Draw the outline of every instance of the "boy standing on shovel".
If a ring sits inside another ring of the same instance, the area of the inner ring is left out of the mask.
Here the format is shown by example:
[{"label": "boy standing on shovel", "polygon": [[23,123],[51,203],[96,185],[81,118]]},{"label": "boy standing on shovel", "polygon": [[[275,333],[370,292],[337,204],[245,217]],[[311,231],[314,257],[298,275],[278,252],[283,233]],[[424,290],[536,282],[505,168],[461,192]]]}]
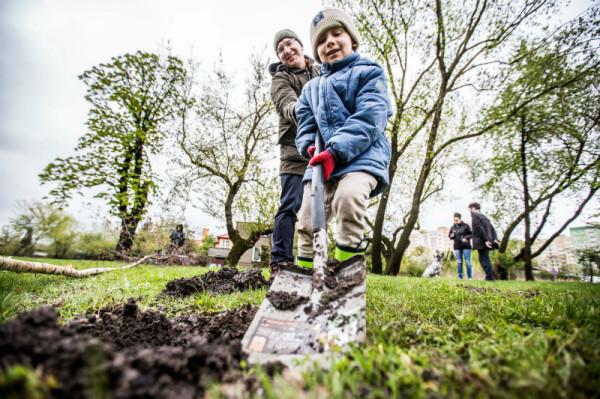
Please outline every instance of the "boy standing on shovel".
[{"label": "boy standing on shovel", "polygon": [[[368,203],[370,198],[380,193],[389,183],[389,167],[391,148],[385,133],[387,120],[393,114],[388,95],[385,73],[381,66],[375,62],[362,57],[356,51],[359,44],[358,33],[349,16],[342,10],[329,8],[318,13],[311,22],[310,33],[312,48],[317,62],[322,63],[321,76],[310,81],[304,88],[296,106],[298,125],[296,144],[301,155],[309,161],[310,166],[323,165],[325,209],[328,220],[335,216],[337,225],[335,237],[336,245],[334,259],[343,262],[357,255],[364,254],[365,249],[362,245]],[[298,265],[312,268],[313,245],[311,215],[311,190],[312,168],[308,167],[304,176],[304,193],[298,221]],[[314,144],[318,133],[323,137],[324,149],[316,155]]]}]

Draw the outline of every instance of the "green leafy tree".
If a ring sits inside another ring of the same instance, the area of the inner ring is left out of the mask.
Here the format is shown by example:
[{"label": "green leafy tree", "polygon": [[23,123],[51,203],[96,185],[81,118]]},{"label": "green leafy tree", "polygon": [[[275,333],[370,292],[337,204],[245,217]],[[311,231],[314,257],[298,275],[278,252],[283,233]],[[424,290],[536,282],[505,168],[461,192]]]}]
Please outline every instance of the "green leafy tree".
[{"label": "green leafy tree", "polygon": [[588,277],[590,282],[594,282],[594,275],[598,273],[593,269],[600,270],[600,250],[596,248],[585,248],[577,251],[577,255],[579,263],[583,266],[583,273],[585,277]]},{"label": "green leafy tree", "polygon": [[176,140],[180,155],[176,156],[178,169],[177,197],[188,198],[190,191],[194,193],[205,212],[217,219],[225,220],[228,235],[233,244],[226,260],[227,265],[235,266],[245,251],[253,247],[260,236],[271,232],[278,199],[277,175],[264,165],[271,160],[274,152],[274,133],[273,107],[269,93],[269,80],[266,61],[252,56],[250,72],[242,96],[237,95],[231,77],[220,64],[207,77],[194,109],[186,117],[177,133]]},{"label": "green leafy tree", "polygon": [[197,251],[200,255],[207,256],[209,248],[214,248],[216,244],[216,239],[213,235],[209,234],[204,237],[203,237],[202,241],[197,250]]},{"label": "green leafy tree", "polygon": [[[600,83],[600,57],[596,49],[600,38],[598,28],[597,9],[566,28],[550,47],[542,43],[522,44],[515,56],[514,61],[517,72],[488,113],[490,120],[503,119],[508,112],[515,115],[500,127],[493,128],[486,137],[485,145],[491,150],[492,156],[480,158],[475,164],[487,166],[473,169],[481,184],[481,188],[497,207],[496,214],[506,225],[500,245],[500,252],[506,252],[508,243],[517,228],[522,225],[524,233],[523,246],[513,260],[523,261],[527,280],[533,280],[533,259],[541,254],[595,198],[600,185],[600,97],[598,90]],[[566,199],[572,206],[572,214],[549,233],[549,237],[535,251],[532,247],[543,231],[547,234],[551,228],[550,217],[560,203],[560,199]],[[514,110],[524,97],[532,99]]]},{"label": "green leafy tree", "polygon": [[[442,171],[447,167],[446,159],[456,143],[482,134],[491,127],[470,123],[485,102],[485,93],[500,83],[491,79],[506,59],[505,52],[520,29],[543,17],[555,2],[544,0],[518,0],[484,1],[440,0],[423,2],[399,0],[339,0],[332,2],[353,12],[365,46],[386,69],[391,97],[396,112],[387,127],[392,146],[390,169],[391,187],[381,195],[373,223],[373,272],[382,273],[384,260],[387,274],[396,275],[410,243],[410,234],[418,224],[422,204],[442,189],[443,183]],[[391,218],[388,209],[398,202],[393,196],[394,185],[406,185],[405,167],[411,169],[415,164],[417,169],[410,174],[406,196],[408,200],[398,218]],[[480,96],[480,100],[465,104],[464,99]],[[396,225],[386,227],[391,222]]]},{"label": "green leafy tree", "polygon": [[96,197],[106,200],[113,214],[121,220],[120,235],[115,249],[119,253],[130,250],[139,223],[146,211],[150,200],[149,196],[157,190],[156,177],[151,168],[150,156],[158,153],[169,126],[191,102],[186,95],[189,84],[188,73],[182,61],[174,56],[163,56],[139,51],[134,54],[128,54],[112,58],[110,62],[96,66],[85,72],[79,77],[87,86],[86,100],[91,104],[87,122],[88,132],[80,138],[75,150],[76,155],[66,158],[58,158],[48,165],[40,175],[41,183],[58,183],[49,193],[59,203],[64,203],[83,188],[96,189]]},{"label": "green leafy tree", "polygon": [[73,218],[63,213],[64,212],[54,205],[38,201],[31,203],[24,202],[20,203],[21,213],[11,221],[11,227],[14,232],[21,237],[20,245],[17,251],[17,255],[31,255],[40,243],[47,240],[51,242],[49,247],[51,256],[62,257],[66,256],[70,250],[75,238],[75,234],[72,230],[74,223]]},{"label": "green leafy tree", "polygon": [[17,234],[12,229],[10,225],[3,225],[0,234],[0,255],[16,255],[20,246],[20,240]]}]

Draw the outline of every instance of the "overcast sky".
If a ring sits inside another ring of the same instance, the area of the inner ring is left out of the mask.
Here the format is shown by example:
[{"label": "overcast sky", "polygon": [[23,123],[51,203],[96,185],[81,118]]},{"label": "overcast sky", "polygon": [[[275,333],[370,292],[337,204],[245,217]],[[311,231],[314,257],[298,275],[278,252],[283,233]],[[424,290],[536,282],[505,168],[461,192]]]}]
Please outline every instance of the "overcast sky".
[{"label": "overcast sky", "polygon": [[[54,157],[71,155],[79,137],[84,133],[88,107],[84,99],[85,87],[77,78],[83,71],[114,56],[139,50],[155,52],[169,42],[175,55],[185,58],[191,57],[205,65],[211,65],[221,50],[225,62],[243,77],[250,53],[263,50],[275,61],[271,43],[274,32],[283,28],[292,28],[304,40],[306,52],[310,55],[309,24],[312,18],[323,6],[316,0],[290,1],[279,0],[267,1],[121,0],[0,0],[0,169],[0,225],[6,224],[15,216],[17,200],[40,200],[47,192],[47,187],[40,186],[37,176]],[[440,225],[448,225],[455,210],[466,212],[466,206],[473,196],[465,176],[455,176],[445,184],[454,194],[453,200],[428,206],[422,214],[422,227],[432,229]],[[75,198],[67,211],[88,226],[105,216],[106,210],[97,203]],[[210,227],[214,234],[224,231],[222,222],[209,219],[199,211],[188,208],[185,217],[190,226],[198,231],[203,227]],[[161,210],[153,209],[150,214],[157,215]]]}]

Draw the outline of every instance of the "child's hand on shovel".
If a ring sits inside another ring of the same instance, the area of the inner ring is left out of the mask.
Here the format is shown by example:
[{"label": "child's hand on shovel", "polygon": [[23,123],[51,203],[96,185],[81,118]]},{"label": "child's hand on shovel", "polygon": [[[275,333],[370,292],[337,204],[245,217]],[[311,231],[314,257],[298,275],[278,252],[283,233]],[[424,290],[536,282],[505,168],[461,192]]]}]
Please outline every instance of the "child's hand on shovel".
[{"label": "child's hand on shovel", "polygon": [[318,164],[323,164],[323,175],[326,182],[329,178],[335,167],[335,160],[332,154],[329,150],[326,150],[311,158],[308,165],[314,166]]}]

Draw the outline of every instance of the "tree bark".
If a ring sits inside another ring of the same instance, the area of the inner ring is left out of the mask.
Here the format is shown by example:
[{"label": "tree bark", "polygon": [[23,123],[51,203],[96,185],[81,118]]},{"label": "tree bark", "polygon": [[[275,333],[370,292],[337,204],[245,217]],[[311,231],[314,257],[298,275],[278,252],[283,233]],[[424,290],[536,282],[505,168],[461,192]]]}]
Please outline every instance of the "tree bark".
[{"label": "tree bark", "polygon": [[[411,208],[400,237],[392,256],[390,263],[387,265],[386,274],[391,275],[397,275],[400,269],[402,259],[406,251],[410,244],[410,235],[416,225],[418,218],[427,180],[429,177],[434,159],[433,154],[442,113],[444,100],[447,93],[446,88],[447,81],[444,73],[442,72],[442,76],[437,102],[436,100],[434,115],[428,137],[425,158],[421,170],[413,195]],[[444,66],[440,64],[440,69],[443,71]]]},{"label": "tree bark", "polygon": [[264,235],[272,233],[272,229],[268,229],[261,231],[256,231],[251,234],[249,238],[245,239],[238,234],[236,240],[232,240],[233,245],[224,263],[232,267],[236,267],[240,259],[247,250],[253,248],[256,243],[262,235]]},{"label": "tree bark", "polygon": [[524,218],[525,230],[523,254],[526,281],[531,281],[535,280],[533,273],[532,259],[531,252],[532,250],[530,206],[530,200],[528,180],[526,147],[528,138],[526,128],[524,125],[524,121],[522,119],[521,124],[520,157],[521,166],[522,182],[524,198],[523,197],[524,205]]},{"label": "tree bark", "polygon": [[[390,193],[389,188],[383,192],[378,208],[373,229],[372,250],[372,267],[371,271],[376,274],[382,274],[383,271],[382,258],[384,254],[382,242],[383,237],[383,226],[385,219],[385,215]],[[392,184],[392,177],[393,175],[392,168],[390,168],[390,188]],[[387,265],[390,262],[386,262]]]},{"label": "tree bark", "polygon": [[[121,172],[120,192],[122,196],[119,211],[121,218],[121,231],[116,246],[115,251],[120,254],[129,252],[132,246],[137,227],[145,212],[148,198],[149,187],[147,182],[142,181],[142,175],[144,163],[143,152],[145,142],[138,137],[135,141],[135,147],[130,150],[132,153],[127,154]],[[133,204],[128,208],[127,189],[133,190]],[[133,163],[133,169],[131,175],[129,172],[131,163]]]},{"label": "tree bark", "polygon": [[125,217],[127,218],[121,220],[121,228],[118,241],[117,242],[115,250],[119,254],[125,254],[130,251],[135,237],[135,233],[139,220],[130,216]]}]

